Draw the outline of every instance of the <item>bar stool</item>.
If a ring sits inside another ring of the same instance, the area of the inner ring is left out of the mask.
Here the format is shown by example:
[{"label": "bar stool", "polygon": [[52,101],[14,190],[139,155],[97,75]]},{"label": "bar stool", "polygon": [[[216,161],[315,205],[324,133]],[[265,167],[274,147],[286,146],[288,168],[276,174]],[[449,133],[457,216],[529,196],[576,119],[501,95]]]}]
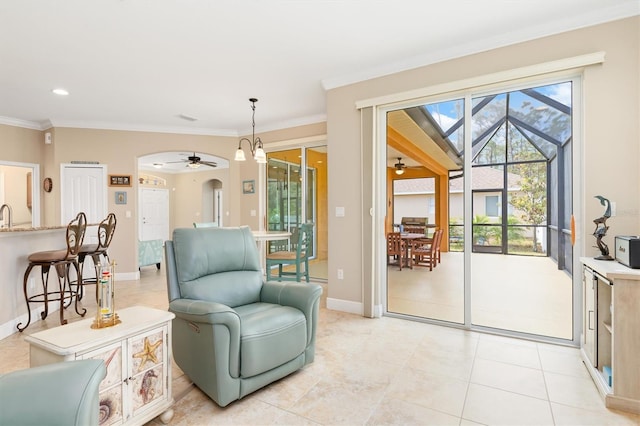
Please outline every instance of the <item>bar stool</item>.
[{"label": "bar stool", "polygon": [[[28,258],[29,264],[25,272],[24,278],[23,289],[27,306],[28,319],[26,324],[21,328],[22,323],[17,324],[17,329],[21,332],[28,327],[31,321],[30,303],[44,303],[44,311],[40,314],[43,320],[48,316],[48,305],[50,301],[60,301],[60,325],[67,324],[63,310],[69,306],[76,293],[72,290],[69,278],[70,266],[74,265],[81,284],[81,278],[77,256],[83,240],[86,228],[86,216],[82,211],[68,224],[66,232],[66,249],[32,253]],[[38,294],[29,296],[28,291],[28,278],[31,271],[35,266],[40,266],[43,292]],[[48,284],[49,272],[52,265],[56,269],[59,287],[57,291],[48,291]],[[87,313],[85,308],[82,313],[78,310],[78,297],[75,301],[75,310],[81,317]]]},{"label": "bar stool", "polygon": [[[98,225],[98,244],[83,244],[78,253],[78,259],[80,270],[79,280],[80,284],[76,281],[79,300],[83,298],[83,286],[89,284],[96,284],[96,278],[84,279],[84,264],[86,257],[91,257],[94,263],[95,277],[99,277],[99,270],[101,263],[100,257],[103,256],[109,264],[110,260],[107,251],[115,232],[117,220],[115,214],[111,213]],[[96,286],[96,304],[98,300],[98,286]]]}]

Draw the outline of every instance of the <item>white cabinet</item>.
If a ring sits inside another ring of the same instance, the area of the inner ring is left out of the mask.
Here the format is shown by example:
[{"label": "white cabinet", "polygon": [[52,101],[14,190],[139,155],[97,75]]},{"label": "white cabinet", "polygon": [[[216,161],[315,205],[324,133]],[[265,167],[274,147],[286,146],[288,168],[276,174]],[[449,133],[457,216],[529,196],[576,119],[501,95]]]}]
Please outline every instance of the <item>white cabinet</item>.
[{"label": "white cabinet", "polygon": [[595,306],[597,283],[596,277],[591,269],[584,267],[583,270],[583,307],[584,311],[582,348],[592,365],[596,365],[596,341],[595,337],[596,323],[596,313]]},{"label": "white cabinet", "polygon": [[580,258],[583,265],[583,330],[581,342],[581,350],[583,359],[607,406],[611,408],[640,413],[640,270],[633,270],[613,261],[601,261],[590,258]]},{"label": "white cabinet", "polygon": [[81,321],[30,335],[25,338],[31,345],[31,366],[78,359],[102,359],[107,367],[107,374],[100,386],[100,424],[108,425],[119,424],[143,424],[162,413],[161,420],[166,423],[171,419],[173,413],[170,408],[173,402],[171,388],[171,321],[174,315],[169,312],[143,307],[134,307],[117,311],[122,323],[112,327],[97,330],[90,328],[93,319]]}]

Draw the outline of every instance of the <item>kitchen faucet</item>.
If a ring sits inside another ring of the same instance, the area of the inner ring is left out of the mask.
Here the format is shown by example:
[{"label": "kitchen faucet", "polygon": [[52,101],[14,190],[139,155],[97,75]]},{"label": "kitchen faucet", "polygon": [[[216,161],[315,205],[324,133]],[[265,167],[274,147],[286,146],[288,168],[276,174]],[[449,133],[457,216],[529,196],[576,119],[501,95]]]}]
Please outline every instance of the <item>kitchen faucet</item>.
[{"label": "kitchen faucet", "polygon": [[10,205],[5,203],[1,206],[0,207],[0,220],[4,220],[3,212],[6,208],[8,212],[7,223],[7,228],[11,228],[12,226],[12,209]]}]

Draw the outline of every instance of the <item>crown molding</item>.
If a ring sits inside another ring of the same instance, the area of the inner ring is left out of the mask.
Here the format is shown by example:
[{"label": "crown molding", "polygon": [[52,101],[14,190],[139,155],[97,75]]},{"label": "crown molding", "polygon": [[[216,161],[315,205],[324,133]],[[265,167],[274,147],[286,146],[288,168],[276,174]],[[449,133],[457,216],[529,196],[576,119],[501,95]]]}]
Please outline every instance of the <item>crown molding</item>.
[{"label": "crown molding", "polygon": [[[66,120],[45,120],[41,122],[36,122],[7,117],[0,116],[0,124],[42,131],[54,128],[69,128],[142,132],[176,134],[183,134],[209,136],[234,137],[240,137],[241,134],[251,134],[251,128],[247,129],[242,132],[230,129],[214,129],[158,126],[154,126],[98,122],[64,121]],[[326,114],[320,114],[311,116],[298,118],[279,122],[268,125],[261,128],[261,132],[280,130],[300,126],[319,123],[326,121]]]},{"label": "crown molding", "polygon": [[33,122],[31,121],[19,119],[8,117],[0,116],[0,124],[8,125],[9,126],[25,128],[29,129],[42,131],[48,129],[44,125],[44,123]]},{"label": "crown molding", "polygon": [[[286,129],[301,126],[315,124],[319,123],[326,122],[327,118],[327,114],[316,114],[318,115],[307,116],[268,124],[264,126],[260,126],[259,133],[257,130],[255,134]],[[252,132],[252,128],[247,128],[242,130],[237,134],[241,135],[250,135]]]},{"label": "crown molding", "polygon": [[130,131],[141,132],[161,133],[184,134],[210,136],[219,136],[238,137],[238,131],[227,129],[212,129],[198,128],[176,127],[164,126],[142,125],[138,125],[127,123],[91,122],[55,120],[52,123],[52,127],[63,128],[93,129],[100,130]]}]

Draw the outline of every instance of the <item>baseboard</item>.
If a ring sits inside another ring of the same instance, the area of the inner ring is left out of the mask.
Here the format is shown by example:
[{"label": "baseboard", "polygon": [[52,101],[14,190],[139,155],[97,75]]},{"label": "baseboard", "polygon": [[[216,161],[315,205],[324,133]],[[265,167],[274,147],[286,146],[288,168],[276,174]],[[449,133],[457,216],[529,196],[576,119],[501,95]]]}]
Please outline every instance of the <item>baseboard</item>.
[{"label": "baseboard", "polygon": [[[5,338],[17,332],[17,324],[21,323],[24,325],[28,320],[28,314],[24,313],[18,317],[6,322],[0,326],[0,340]],[[41,320],[41,314],[44,310],[44,305],[39,307],[31,311],[31,322],[29,326]],[[60,304],[59,302],[50,302],[48,316],[52,316],[53,314],[59,310]],[[59,314],[55,314],[57,316]]]},{"label": "baseboard", "polygon": [[383,306],[381,305],[374,305],[374,309],[373,316],[375,318],[381,318],[383,314]]},{"label": "baseboard", "polygon": [[363,308],[362,303],[344,300],[341,299],[327,298],[327,309],[360,315],[364,314],[363,313]]}]

